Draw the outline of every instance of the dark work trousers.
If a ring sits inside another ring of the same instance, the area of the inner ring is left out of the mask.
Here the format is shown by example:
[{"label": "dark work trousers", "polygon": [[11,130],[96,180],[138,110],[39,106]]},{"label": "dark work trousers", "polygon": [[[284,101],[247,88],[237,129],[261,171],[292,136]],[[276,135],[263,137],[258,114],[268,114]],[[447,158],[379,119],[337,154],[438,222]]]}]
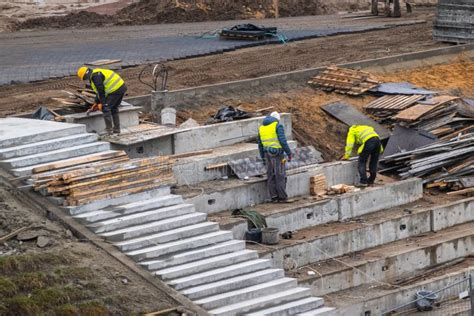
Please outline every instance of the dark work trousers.
[{"label": "dark work trousers", "polygon": [[110,94],[106,97],[106,101],[107,107],[104,107],[103,110],[104,116],[111,116],[115,113],[118,113],[118,108],[120,105],[127,90],[127,88],[124,83],[118,90],[117,90]]},{"label": "dark work trousers", "polygon": [[[366,142],[363,150],[359,156],[358,164],[358,168],[360,177],[360,184],[373,184],[376,178],[377,169],[380,152],[381,143],[379,137],[373,137]],[[367,178],[366,168],[368,159],[369,161],[369,155],[370,157],[369,168],[370,176],[371,177]]]},{"label": "dark work trousers", "polygon": [[272,200],[287,200],[288,198],[286,191],[286,168],[284,160],[284,153],[274,154],[266,152],[265,156],[267,167],[267,186]]}]

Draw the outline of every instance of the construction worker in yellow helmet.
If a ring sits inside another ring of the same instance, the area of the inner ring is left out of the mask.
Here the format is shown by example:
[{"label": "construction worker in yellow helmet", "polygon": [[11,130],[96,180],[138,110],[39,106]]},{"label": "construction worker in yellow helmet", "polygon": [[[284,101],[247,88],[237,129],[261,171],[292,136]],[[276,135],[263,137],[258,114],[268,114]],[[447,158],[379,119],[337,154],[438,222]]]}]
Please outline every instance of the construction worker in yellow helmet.
[{"label": "construction worker in yellow helmet", "polygon": [[81,80],[88,81],[90,85],[96,94],[95,104],[94,104],[89,111],[94,111],[99,110],[103,112],[106,129],[106,134],[120,133],[119,107],[126,92],[127,88],[122,78],[114,71],[107,69],[94,69],[86,67],[80,67],[76,73]]},{"label": "construction worker in yellow helmet", "polygon": [[[358,162],[358,168],[360,179],[358,186],[363,187],[374,184],[376,177],[379,158],[380,154],[383,153],[383,148],[379,136],[375,131],[373,127],[365,125],[352,125],[349,129],[347,136],[345,149],[344,160],[348,160],[351,156],[355,145],[359,145],[358,152],[359,157]],[[370,176],[368,178],[366,170],[368,159],[370,158],[369,167]]]}]

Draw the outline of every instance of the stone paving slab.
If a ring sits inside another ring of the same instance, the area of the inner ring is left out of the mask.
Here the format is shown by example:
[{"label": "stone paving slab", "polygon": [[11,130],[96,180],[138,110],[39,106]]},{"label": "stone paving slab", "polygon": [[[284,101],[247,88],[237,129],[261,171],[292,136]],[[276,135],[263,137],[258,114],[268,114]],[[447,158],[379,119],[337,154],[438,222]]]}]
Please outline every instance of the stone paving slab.
[{"label": "stone paving slab", "polygon": [[[158,33],[153,36],[142,36],[137,32],[136,36],[124,40],[117,38],[103,39],[99,41],[84,42],[77,40],[51,42],[33,41],[29,48],[17,40],[2,40],[2,49],[0,53],[0,85],[29,82],[63,77],[75,74],[76,69],[86,62],[99,59],[122,59],[121,67],[132,66],[154,61],[165,61],[195,57],[221,53],[238,49],[262,45],[282,43],[280,39],[275,37],[259,41],[247,41],[221,40],[217,38],[204,38],[197,36],[175,35],[163,36]],[[402,21],[398,23],[385,24],[375,23],[362,25],[332,26],[318,26],[313,28],[282,30],[290,42],[312,38],[321,37],[383,29],[408,24],[419,23],[419,21]]]}]

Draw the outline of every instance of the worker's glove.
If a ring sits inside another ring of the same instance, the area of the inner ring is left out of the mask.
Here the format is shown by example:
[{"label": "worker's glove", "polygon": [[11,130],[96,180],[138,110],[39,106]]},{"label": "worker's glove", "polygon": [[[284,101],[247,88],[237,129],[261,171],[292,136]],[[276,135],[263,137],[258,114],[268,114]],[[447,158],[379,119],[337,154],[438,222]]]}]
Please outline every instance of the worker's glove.
[{"label": "worker's glove", "polygon": [[88,113],[98,111],[102,111],[103,105],[99,103],[100,104],[95,103],[89,108]]}]

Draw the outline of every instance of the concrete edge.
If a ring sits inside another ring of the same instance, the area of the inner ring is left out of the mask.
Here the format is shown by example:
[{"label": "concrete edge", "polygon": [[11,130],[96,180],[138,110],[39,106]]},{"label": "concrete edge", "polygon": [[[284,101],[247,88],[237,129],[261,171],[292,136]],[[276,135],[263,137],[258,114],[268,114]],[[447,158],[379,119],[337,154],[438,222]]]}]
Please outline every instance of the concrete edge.
[{"label": "concrete edge", "polygon": [[75,236],[88,241],[105,252],[109,256],[116,260],[125,267],[140,277],[151,285],[164,293],[190,311],[194,312],[198,316],[205,316],[209,315],[206,311],[195,304],[190,300],[180,293],[154,277],[147,271],[143,268],[139,267],[135,262],[117,249],[111,244],[99,239],[97,235],[90,231],[84,226],[80,224],[71,216],[66,215],[63,211],[49,201],[31,191],[22,191],[10,183],[9,178],[5,175],[4,171],[0,169],[0,182],[8,187],[12,190],[12,194],[18,198],[24,203],[40,214],[45,215],[52,220],[56,220],[62,225],[72,231]]}]

